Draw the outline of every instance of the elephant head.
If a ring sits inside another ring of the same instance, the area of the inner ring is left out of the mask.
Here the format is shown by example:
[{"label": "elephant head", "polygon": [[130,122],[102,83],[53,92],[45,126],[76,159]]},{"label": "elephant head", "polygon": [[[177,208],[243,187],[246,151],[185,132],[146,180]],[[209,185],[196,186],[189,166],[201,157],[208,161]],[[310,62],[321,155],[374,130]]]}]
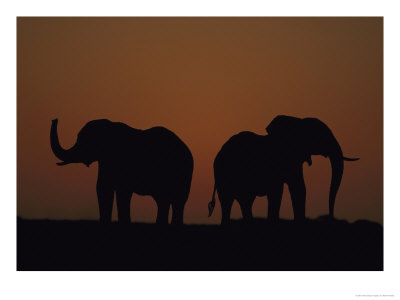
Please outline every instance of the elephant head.
[{"label": "elephant head", "polygon": [[52,150],[56,157],[62,161],[56,164],[65,165],[71,163],[82,163],[89,167],[91,163],[100,159],[101,153],[105,151],[107,145],[105,143],[106,137],[110,129],[111,121],[104,119],[91,121],[84,126],[78,134],[76,144],[67,150],[62,148],[60,144],[57,131],[58,119],[53,119],[50,134],[50,141]]},{"label": "elephant head", "polygon": [[290,147],[290,152],[296,155],[303,161],[307,161],[311,166],[311,155],[321,155],[330,159],[332,174],[329,196],[329,216],[333,218],[335,199],[342,179],[344,164],[344,160],[351,161],[359,160],[356,158],[350,158],[344,157],[341,147],[333,134],[326,124],[315,118],[306,118],[302,119],[290,116],[281,115],[274,118],[270,124],[265,129],[271,137],[273,136],[283,142],[283,146]]}]

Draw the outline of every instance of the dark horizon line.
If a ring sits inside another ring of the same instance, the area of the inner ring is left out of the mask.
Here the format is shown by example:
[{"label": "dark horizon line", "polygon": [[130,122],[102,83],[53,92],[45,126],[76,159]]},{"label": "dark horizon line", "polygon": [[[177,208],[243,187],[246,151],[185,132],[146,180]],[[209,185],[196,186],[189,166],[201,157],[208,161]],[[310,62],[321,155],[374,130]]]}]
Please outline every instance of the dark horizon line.
[{"label": "dark horizon line", "polygon": [[[318,221],[326,222],[330,222],[330,221],[338,223],[341,222],[341,223],[345,222],[350,225],[359,222],[367,222],[377,224],[383,228],[383,223],[378,222],[367,219],[358,219],[354,221],[350,221],[346,219],[338,219],[328,220],[328,215],[321,215],[315,218],[306,218],[305,223],[310,222],[320,222]],[[59,222],[89,222],[101,224],[98,219],[62,219],[40,218],[26,218],[17,216],[17,221],[36,221]],[[196,226],[221,226],[220,223],[188,223],[184,222],[183,225]],[[137,222],[133,221],[129,224],[138,225],[157,225],[154,221],[144,222]],[[257,225],[258,222],[264,222],[268,220],[268,218],[260,217],[255,217],[254,220],[253,225]],[[245,222],[243,218],[231,219],[233,225],[243,223]],[[295,223],[294,219],[290,219],[280,218],[278,225],[280,222],[285,223]],[[118,220],[113,220],[111,224],[118,224]]]}]

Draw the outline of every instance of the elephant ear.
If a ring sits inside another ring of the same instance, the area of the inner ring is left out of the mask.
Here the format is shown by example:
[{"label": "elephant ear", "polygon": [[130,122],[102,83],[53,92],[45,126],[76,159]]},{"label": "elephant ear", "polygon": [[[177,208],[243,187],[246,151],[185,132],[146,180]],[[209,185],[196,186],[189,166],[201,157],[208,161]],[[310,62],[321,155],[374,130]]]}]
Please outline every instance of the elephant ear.
[{"label": "elephant ear", "polygon": [[306,161],[310,165],[312,164],[311,155],[308,150],[307,141],[304,140],[304,125],[303,119],[295,117],[283,115],[277,115],[266,128],[267,133],[277,141],[281,146],[283,151],[287,152],[290,157],[297,160]]},{"label": "elephant ear", "polygon": [[81,130],[78,134],[77,139],[76,145],[80,153],[85,159],[94,161],[99,159],[100,155],[109,149],[112,144],[113,135],[112,128],[113,122],[105,119],[101,119],[88,122]]},{"label": "elephant ear", "polygon": [[266,128],[267,133],[271,135],[285,137],[289,137],[296,136],[301,128],[301,123],[302,119],[295,117],[283,115],[278,115],[278,116],[274,118],[271,122]]}]

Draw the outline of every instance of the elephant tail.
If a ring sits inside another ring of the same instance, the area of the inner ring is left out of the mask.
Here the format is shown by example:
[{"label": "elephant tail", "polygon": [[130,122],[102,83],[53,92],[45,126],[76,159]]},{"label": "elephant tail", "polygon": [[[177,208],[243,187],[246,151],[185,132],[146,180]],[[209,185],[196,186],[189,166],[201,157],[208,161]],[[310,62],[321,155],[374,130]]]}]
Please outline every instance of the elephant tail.
[{"label": "elephant tail", "polygon": [[215,201],[216,186],[214,183],[214,188],[212,198],[212,200],[208,203],[209,217],[211,216],[215,207],[216,199]]}]

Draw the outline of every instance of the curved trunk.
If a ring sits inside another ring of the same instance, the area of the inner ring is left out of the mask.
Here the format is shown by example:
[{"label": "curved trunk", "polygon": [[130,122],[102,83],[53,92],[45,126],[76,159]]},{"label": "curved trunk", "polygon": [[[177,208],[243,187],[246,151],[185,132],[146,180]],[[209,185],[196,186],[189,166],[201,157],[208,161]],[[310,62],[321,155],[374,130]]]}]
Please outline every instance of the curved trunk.
[{"label": "curved trunk", "polygon": [[334,216],[334,211],[335,199],[339,188],[341,183],[343,172],[344,167],[343,158],[343,154],[339,144],[335,141],[336,146],[332,150],[328,155],[330,160],[332,171],[332,175],[329,196],[329,216],[333,218]]},{"label": "curved trunk", "polygon": [[60,144],[59,142],[57,130],[58,120],[56,119],[51,122],[53,123],[52,124],[50,134],[50,141],[51,147],[53,152],[57,158],[63,161],[62,163],[58,163],[59,165],[63,165],[74,161],[75,159],[74,151],[74,147],[68,150],[63,149]]}]

